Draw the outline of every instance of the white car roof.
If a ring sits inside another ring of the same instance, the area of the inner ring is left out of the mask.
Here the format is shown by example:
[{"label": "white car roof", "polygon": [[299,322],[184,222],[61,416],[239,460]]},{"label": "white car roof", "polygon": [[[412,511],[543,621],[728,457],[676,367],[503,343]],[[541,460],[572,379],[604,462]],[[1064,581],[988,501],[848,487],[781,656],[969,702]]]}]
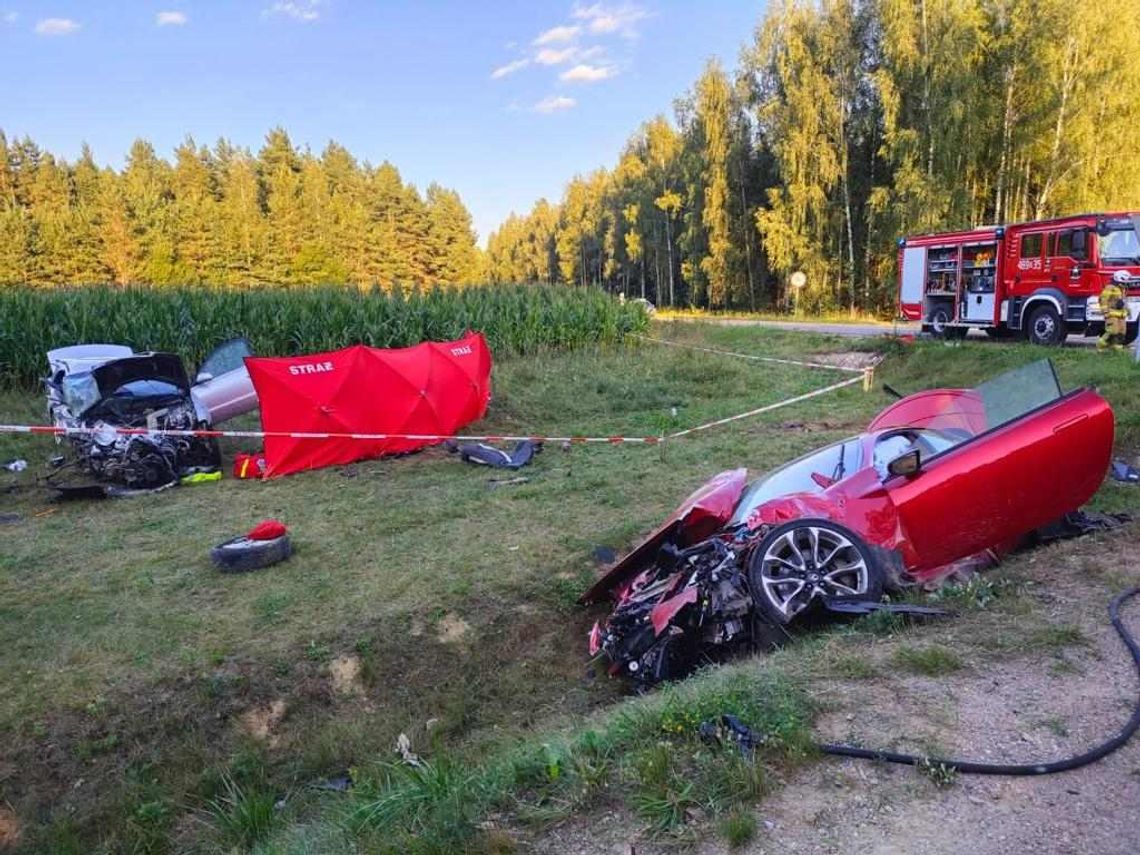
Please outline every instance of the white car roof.
[{"label": "white car roof", "polygon": [[117,359],[133,355],[132,349],[128,346],[112,344],[86,344],[58,348],[48,351],[47,356],[50,371],[53,375],[60,371],[68,374],[80,371],[87,371],[107,362]]}]

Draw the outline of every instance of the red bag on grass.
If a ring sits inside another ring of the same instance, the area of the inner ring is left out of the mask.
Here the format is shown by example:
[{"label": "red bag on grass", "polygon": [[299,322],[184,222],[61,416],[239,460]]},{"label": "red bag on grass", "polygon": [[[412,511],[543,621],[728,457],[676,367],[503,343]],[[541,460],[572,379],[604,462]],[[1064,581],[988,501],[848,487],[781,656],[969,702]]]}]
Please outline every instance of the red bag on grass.
[{"label": "red bag on grass", "polygon": [[260,453],[237,453],[234,458],[232,474],[235,479],[254,479],[263,477],[267,466],[264,454]]}]

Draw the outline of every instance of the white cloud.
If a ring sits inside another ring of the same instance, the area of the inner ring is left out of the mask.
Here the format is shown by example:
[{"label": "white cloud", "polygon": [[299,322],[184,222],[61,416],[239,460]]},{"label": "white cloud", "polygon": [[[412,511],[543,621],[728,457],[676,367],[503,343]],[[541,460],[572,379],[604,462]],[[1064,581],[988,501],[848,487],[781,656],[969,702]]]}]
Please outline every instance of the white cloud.
[{"label": "white cloud", "polygon": [[564,96],[549,96],[535,104],[533,109],[537,112],[545,114],[549,114],[573,108],[577,103],[575,99]]},{"label": "white cloud", "polygon": [[636,25],[649,16],[647,10],[634,4],[625,4],[617,6],[609,6],[603,3],[595,3],[589,6],[576,6],[573,11],[573,18],[584,21],[590,33],[602,35],[616,32],[628,38],[634,38],[638,35]]},{"label": "white cloud", "polygon": [[62,36],[69,35],[79,30],[81,25],[73,19],[63,18],[48,18],[39,20],[34,28],[35,33],[42,36]]},{"label": "white cloud", "polygon": [[530,59],[522,59],[514,60],[494,69],[490,75],[491,79],[500,79],[509,75],[529,65]]},{"label": "white cloud", "polygon": [[188,17],[184,12],[178,11],[159,11],[156,16],[156,25],[161,27],[166,26],[184,26],[188,21]]},{"label": "white cloud", "polygon": [[317,20],[320,16],[319,6],[323,5],[324,0],[277,0],[265,10],[264,15],[280,15],[307,23]]},{"label": "white cloud", "polygon": [[545,44],[568,42],[573,41],[581,31],[581,27],[573,25],[564,25],[551,28],[539,34],[534,40],[533,44],[537,46],[547,45]]},{"label": "white cloud", "polygon": [[558,79],[567,82],[577,82],[590,83],[602,81],[616,75],[617,71],[613,66],[596,66],[585,64],[578,64],[562,73]]},{"label": "white cloud", "polygon": [[574,45],[563,48],[543,48],[537,51],[534,58],[535,62],[542,65],[558,65],[573,61],[580,61],[603,56],[605,52],[601,46],[593,46],[586,48],[580,48]]},{"label": "white cloud", "polygon": [[538,51],[535,56],[535,61],[542,65],[558,65],[569,61],[577,55],[577,49],[573,47],[561,48],[563,49],[549,48],[543,48]]}]

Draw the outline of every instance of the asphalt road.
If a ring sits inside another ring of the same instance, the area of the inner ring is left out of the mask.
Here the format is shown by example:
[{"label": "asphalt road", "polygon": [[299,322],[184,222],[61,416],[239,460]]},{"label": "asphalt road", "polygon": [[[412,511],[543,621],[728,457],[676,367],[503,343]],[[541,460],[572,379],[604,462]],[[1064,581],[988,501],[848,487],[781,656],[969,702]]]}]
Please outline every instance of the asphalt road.
[{"label": "asphalt road", "polygon": [[[894,325],[878,324],[835,323],[802,321],[775,321],[769,320],[733,318],[715,319],[702,318],[692,320],[729,326],[758,326],[829,334],[852,337],[866,337],[871,336],[917,334],[921,331],[921,325],[917,323],[900,322]],[[686,318],[677,318],[681,320],[691,320]]]},{"label": "asphalt road", "polygon": [[[893,324],[872,324],[799,321],[782,321],[736,318],[711,319],[707,318],[676,318],[680,320],[708,323],[730,326],[756,326],[819,333],[858,338],[863,337],[898,335],[921,335],[921,324],[917,322],[897,322]],[[1074,335],[1070,335],[1064,344],[1069,347],[1081,347],[1094,346],[1097,338]],[[991,340],[983,331],[975,329],[969,331],[968,336],[971,340]]]}]

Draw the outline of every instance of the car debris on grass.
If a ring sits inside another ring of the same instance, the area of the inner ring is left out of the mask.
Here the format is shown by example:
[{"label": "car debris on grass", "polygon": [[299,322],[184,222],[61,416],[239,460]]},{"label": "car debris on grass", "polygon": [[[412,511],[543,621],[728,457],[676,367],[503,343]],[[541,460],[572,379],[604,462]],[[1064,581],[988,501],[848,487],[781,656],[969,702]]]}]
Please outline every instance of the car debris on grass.
[{"label": "car debris on grass", "polygon": [[531,463],[536,455],[542,451],[543,443],[532,440],[519,440],[509,452],[486,443],[474,442],[459,443],[445,442],[445,448],[452,453],[457,453],[462,461],[476,465],[482,465],[500,469],[517,470]]},{"label": "car debris on grass", "polygon": [[232,573],[261,569],[283,561],[291,555],[293,550],[287,527],[278,520],[268,519],[258,524],[245,534],[225,541],[210,550],[210,557],[215,566],[223,572]]}]

